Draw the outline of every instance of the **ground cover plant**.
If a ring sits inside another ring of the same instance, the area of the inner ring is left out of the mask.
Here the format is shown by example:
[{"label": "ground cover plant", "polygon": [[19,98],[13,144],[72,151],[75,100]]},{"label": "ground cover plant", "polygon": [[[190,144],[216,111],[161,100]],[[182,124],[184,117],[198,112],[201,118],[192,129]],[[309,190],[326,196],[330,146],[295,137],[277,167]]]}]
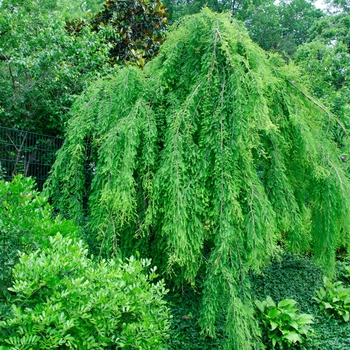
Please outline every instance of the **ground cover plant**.
[{"label": "ground cover plant", "polygon": [[300,349],[307,350],[341,350],[349,348],[350,344],[350,340],[348,336],[350,329],[350,324],[342,322],[335,318],[331,318],[320,309],[318,302],[313,298],[317,296],[317,291],[324,285],[323,278],[323,272],[309,256],[285,255],[281,260],[275,260],[261,275],[251,274],[252,292],[252,296],[257,299],[263,300],[268,294],[275,300],[281,300],[285,298],[291,298],[296,300],[301,313],[306,313],[314,316],[314,323],[312,324],[313,334],[311,338],[299,346]]},{"label": "ground cover plant", "polygon": [[[160,270],[174,285],[195,284],[198,276],[204,280],[199,323],[205,336],[216,337],[218,319],[224,314],[225,349],[263,348],[250,294],[249,271],[259,271],[282,245],[290,251],[312,253],[321,266],[330,272],[334,267],[336,248],[347,249],[349,240],[349,181],[339,156],[340,152],[327,129],[327,121],[333,118],[322,105],[311,97],[303,85],[298,71],[292,64],[288,65],[277,55],[268,55],[251,41],[242,24],[226,14],[216,15],[206,9],[199,14],[185,18],[173,28],[157,57],[141,70],[129,67],[91,86],[75,103],[64,146],[59,153],[46,189],[56,207],[80,224],[84,217],[84,196],[88,193],[89,229],[99,239],[101,255],[119,254],[127,256],[139,249],[141,256],[151,257]],[[86,176],[92,177],[91,187],[85,187]],[[91,168],[87,175],[86,164]]]}]

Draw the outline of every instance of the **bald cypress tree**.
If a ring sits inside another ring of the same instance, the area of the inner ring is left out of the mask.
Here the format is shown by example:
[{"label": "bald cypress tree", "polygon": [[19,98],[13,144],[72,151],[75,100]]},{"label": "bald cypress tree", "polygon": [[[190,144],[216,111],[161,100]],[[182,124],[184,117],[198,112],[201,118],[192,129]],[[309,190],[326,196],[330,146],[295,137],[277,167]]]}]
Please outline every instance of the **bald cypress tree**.
[{"label": "bald cypress tree", "polygon": [[[277,56],[270,56],[252,42],[242,24],[225,14],[216,15],[205,8],[200,14],[184,18],[170,33],[158,56],[142,70],[131,67],[123,69],[116,74],[93,85],[75,103],[64,146],[60,151],[46,188],[57,207],[79,222],[83,216],[83,196],[87,190],[90,228],[99,239],[101,250],[107,253],[118,252],[127,256],[137,249],[144,256],[150,257],[172,281],[193,283],[200,273],[204,278],[201,325],[205,334],[215,337],[215,325],[219,314],[226,313],[226,349],[257,349],[261,347],[249,292],[248,274],[251,269],[258,271],[269,259],[281,243],[294,252],[312,251],[316,259],[331,270],[336,249],[347,246],[349,239],[349,181],[339,159],[339,152],[327,130],[327,119],[333,117],[304,90],[298,71],[292,64],[287,65]],[[86,165],[91,165],[92,185],[85,189]]]}]

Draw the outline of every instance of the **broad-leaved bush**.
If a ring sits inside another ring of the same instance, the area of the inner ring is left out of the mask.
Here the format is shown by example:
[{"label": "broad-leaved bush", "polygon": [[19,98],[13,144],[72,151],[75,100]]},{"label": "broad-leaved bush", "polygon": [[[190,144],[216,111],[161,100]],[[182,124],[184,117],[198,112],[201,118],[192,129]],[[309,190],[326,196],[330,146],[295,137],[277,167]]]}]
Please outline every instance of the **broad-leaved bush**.
[{"label": "broad-leaved bush", "polygon": [[324,287],[321,287],[319,291],[316,291],[317,297],[313,298],[319,303],[319,308],[332,317],[333,316],[339,318],[344,322],[348,322],[350,318],[350,288],[346,288],[343,283],[344,282],[339,281],[333,282],[328,278],[324,278]]},{"label": "broad-leaved bush", "polygon": [[87,257],[87,250],[82,242],[57,233],[54,237],[49,237],[49,246],[30,254],[21,253],[19,262],[13,269],[14,281],[10,291],[15,294],[11,314],[0,321],[0,349],[7,349],[96,349],[110,348],[137,349],[163,349],[169,325],[169,312],[163,297],[167,293],[162,281],[151,283],[157,276],[154,268],[150,268],[150,260],[138,260],[132,257],[124,263],[118,260],[111,260],[95,263]]},{"label": "broad-leaved bush", "polygon": [[293,348],[297,345],[302,343],[310,337],[312,333],[312,329],[310,325],[313,323],[313,316],[308,314],[302,314],[298,313],[299,309],[294,307],[297,302],[292,299],[283,299],[276,305],[270,296],[267,296],[266,300],[262,301],[256,300],[255,303],[260,312],[260,318],[264,327],[264,334],[269,341],[273,349],[277,348],[281,349],[293,347]]}]

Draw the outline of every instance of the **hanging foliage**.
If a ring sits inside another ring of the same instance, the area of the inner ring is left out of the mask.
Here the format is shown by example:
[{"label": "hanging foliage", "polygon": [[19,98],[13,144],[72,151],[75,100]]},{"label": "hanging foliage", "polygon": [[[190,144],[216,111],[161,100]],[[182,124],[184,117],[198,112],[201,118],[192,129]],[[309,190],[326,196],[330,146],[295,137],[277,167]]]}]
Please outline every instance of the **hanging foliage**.
[{"label": "hanging foliage", "polygon": [[[241,23],[224,14],[217,15],[205,8],[200,14],[185,18],[170,33],[158,56],[141,71],[132,67],[125,68],[117,74],[94,85],[76,101],[64,145],[59,154],[46,187],[56,206],[76,220],[81,221],[84,211],[84,195],[88,195],[89,224],[92,231],[99,237],[102,251],[129,255],[134,249],[153,260],[173,281],[194,283],[196,276],[204,275],[204,283],[201,324],[204,334],[215,337],[215,325],[219,314],[226,311],[226,349],[258,349],[261,345],[250,299],[247,275],[250,269],[259,270],[281,243],[294,251],[313,251],[319,261],[331,269],[337,247],[346,245],[349,240],[349,181],[342,167],[337,148],[326,131],[324,120],[332,117],[304,91],[297,71],[293,65],[286,65],[279,56],[269,56],[252,42]],[[92,183],[90,187],[85,186],[87,164],[91,169]]]}]

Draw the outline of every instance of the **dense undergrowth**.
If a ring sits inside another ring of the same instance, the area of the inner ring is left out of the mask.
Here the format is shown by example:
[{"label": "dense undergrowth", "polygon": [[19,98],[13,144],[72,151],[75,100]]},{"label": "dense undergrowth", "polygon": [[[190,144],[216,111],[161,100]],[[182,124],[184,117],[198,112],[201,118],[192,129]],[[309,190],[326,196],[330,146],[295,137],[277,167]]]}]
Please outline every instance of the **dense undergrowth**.
[{"label": "dense undergrowth", "polygon": [[[298,308],[303,312],[314,316],[314,322],[312,326],[314,333],[310,340],[300,346],[292,347],[304,350],[342,350],[350,348],[350,323],[344,323],[335,318],[331,318],[323,313],[314,299],[316,292],[323,284],[323,272],[308,256],[285,255],[280,259],[276,260],[260,274],[250,274],[252,298],[262,300],[268,295],[277,301],[288,298],[296,300]],[[167,297],[173,317],[171,325],[171,334],[169,342],[170,349],[220,349],[224,335],[224,317],[218,325],[218,335],[216,339],[202,337],[197,322],[199,315],[198,309],[200,304],[201,295],[200,290],[184,289],[182,293],[170,293]],[[338,264],[335,279],[342,279],[342,265]]]},{"label": "dense undergrowth", "polygon": [[[73,345],[80,337],[79,327],[90,327],[95,333],[94,322],[105,312],[110,324],[115,323],[117,330],[125,330],[129,335],[129,348],[142,329],[148,334],[146,323],[154,323],[157,341],[165,340],[164,344],[156,345],[161,349],[222,349],[225,342],[225,315],[223,307],[216,323],[216,338],[204,337],[198,324],[202,299],[204,279],[199,275],[196,281],[196,289],[185,284],[180,289],[168,283],[169,293],[165,293],[164,287],[150,284],[152,279],[158,279],[148,267],[143,273],[141,263],[132,259],[123,265],[119,263],[114,267],[108,263],[96,264],[90,254],[97,251],[93,241],[77,243],[79,238],[86,240],[86,236],[70,222],[59,217],[52,221],[52,207],[36,192],[33,180],[18,177],[11,183],[1,182],[0,191],[2,213],[0,225],[4,245],[0,246],[2,257],[0,308],[0,349],[26,349],[35,344],[42,348],[54,335],[57,343],[69,339]],[[316,293],[323,285],[324,273],[309,256],[285,255],[274,261],[260,274],[249,274],[252,299],[264,300],[268,295],[277,302],[287,298],[295,300],[301,312],[314,315],[313,335],[305,344],[291,347],[306,350],[341,350],[350,348],[350,324],[323,312],[315,299]],[[345,256],[345,261],[338,261],[333,281],[340,280],[347,286],[350,280],[349,268]],[[105,310],[107,304],[103,297],[118,293],[126,296],[124,302],[109,298],[108,304],[112,311]],[[154,348],[151,337],[143,336],[146,340],[138,349]],[[167,310],[162,299],[166,301],[172,317],[167,321]],[[102,348],[110,348],[106,337],[103,342]],[[70,313],[66,313],[66,305],[73,303]],[[98,340],[87,337],[86,341],[98,344]],[[110,286],[105,285],[107,273],[110,278]],[[79,288],[89,280],[90,287]],[[156,312],[163,317],[149,318]],[[264,344],[267,349],[271,348],[266,338]],[[131,314],[125,310],[131,305],[133,310]],[[16,232],[16,240],[12,239],[11,232]],[[103,331],[113,332],[108,325]],[[147,316],[140,324],[141,315]],[[19,255],[17,249],[27,252]],[[86,307],[80,301],[86,298]],[[100,309],[96,315],[92,309]],[[133,287],[124,291],[128,284]],[[58,231],[66,237],[57,236]],[[50,248],[52,244],[57,245],[55,249]],[[61,333],[65,336],[61,341]],[[143,285],[138,286],[141,280]]]}]

